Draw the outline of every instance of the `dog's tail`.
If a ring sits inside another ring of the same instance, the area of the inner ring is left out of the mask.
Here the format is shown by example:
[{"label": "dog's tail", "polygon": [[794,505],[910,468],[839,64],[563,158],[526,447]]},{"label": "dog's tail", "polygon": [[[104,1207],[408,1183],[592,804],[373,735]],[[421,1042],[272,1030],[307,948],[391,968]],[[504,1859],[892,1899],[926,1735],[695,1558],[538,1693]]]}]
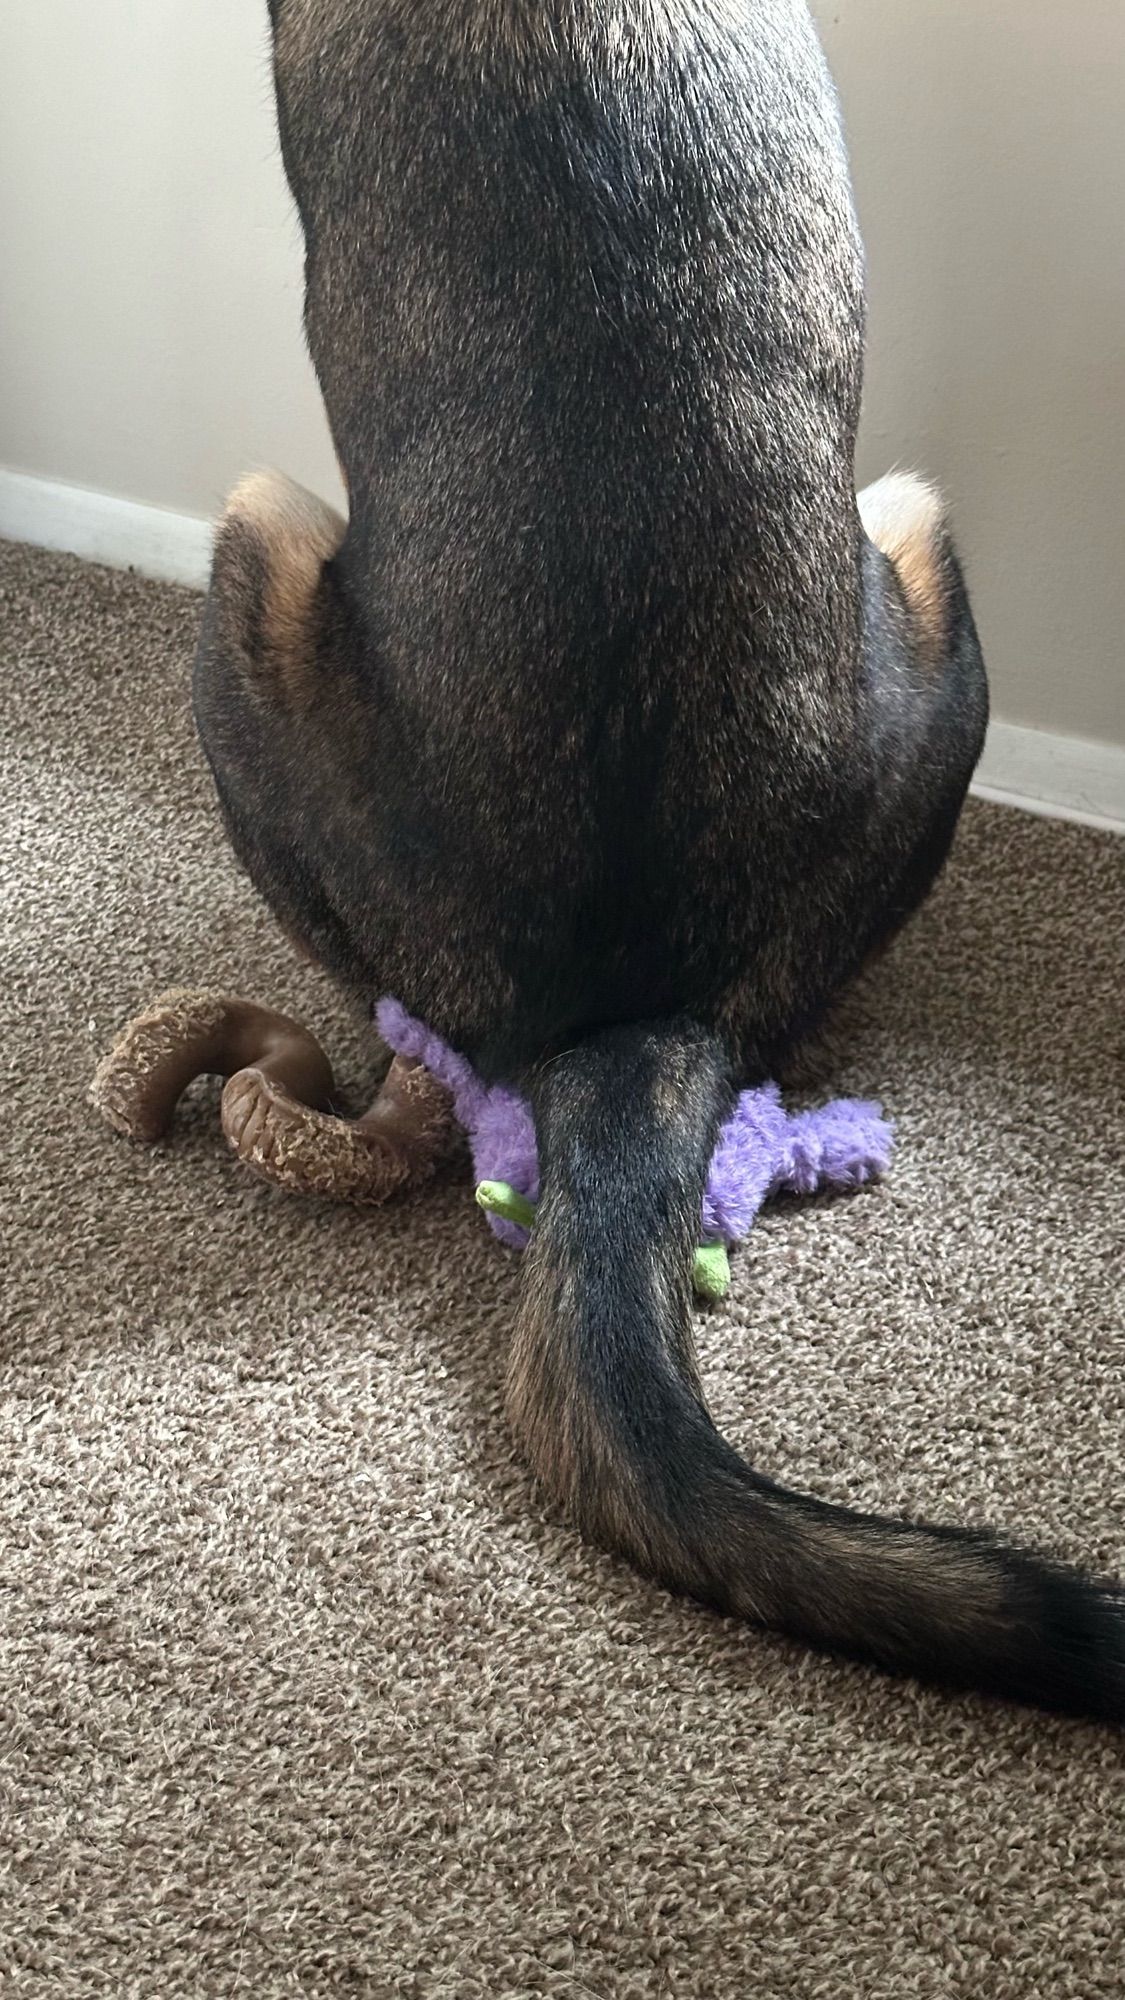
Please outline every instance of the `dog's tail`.
[{"label": "dog's tail", "polygon": [[854,1656],[888,1671],[1080,1714],[1125,1722],[1125,1598],[1037,1557],[1000,1545],[984,1534],[866,1516],[791,1493],[756,1473],[716,1431],[702,1399],[692,1351],[690,1275],[708,1161],[730,1095],[722,1049],[689,1021],[607,1030],[544,1066],[531,1085],[541,1157],[541,1194],[525,1271],[509,1376],[509,1414],[538,1474],[589,1535],[671,1588],[823,1648]]}]

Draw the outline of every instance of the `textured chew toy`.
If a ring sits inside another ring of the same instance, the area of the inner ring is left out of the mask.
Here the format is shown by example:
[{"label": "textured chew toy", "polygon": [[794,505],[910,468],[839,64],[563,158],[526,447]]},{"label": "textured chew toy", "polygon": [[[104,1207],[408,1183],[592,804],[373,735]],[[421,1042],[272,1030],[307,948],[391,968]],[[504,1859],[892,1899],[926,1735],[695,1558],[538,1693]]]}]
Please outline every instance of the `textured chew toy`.
[{"label": "textured chew toy", "polygon": [[372,1106],[359,1118],[349,1119],[333,1113],[334,1077],[327,1056],[310,1032],[289,1018],[227,993],[174,989],[162,995],[124,1029],[98,1067],[90,1091],[91,1101],[114,1128],[131,1139],[152,1142],[167,1132],[179,1097],[196,1076],[214,1073],[227,1079],[221,1103],[222,1128],[235,1154],[259,1175],[290,1191],[373,1205],[427,1179],[452,1140],[454,1131],[448,1091],[415,1062],[396,1057]]}]

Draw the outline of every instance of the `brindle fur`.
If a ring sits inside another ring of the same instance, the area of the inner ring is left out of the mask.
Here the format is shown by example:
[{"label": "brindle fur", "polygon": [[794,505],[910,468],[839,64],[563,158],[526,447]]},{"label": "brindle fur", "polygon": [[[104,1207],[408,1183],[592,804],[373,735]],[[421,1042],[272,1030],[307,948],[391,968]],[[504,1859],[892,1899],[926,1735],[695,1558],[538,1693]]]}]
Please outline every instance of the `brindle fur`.
[{"label": "brindle fur", "polygon": [[755,1475],[712,1429],[691,1355],[689,1261],[706,1161],[733,1084],[762,1078],[925,894],[945,855],[983,736],[988,701],[972,614],[941,507],[929,488],[902,476],[856,502],[853,465],[863,346],[862,261],[834,95],[803,0],[273,0],[275,66],[283,155],[306,237],[306,325],[349,498],[347,525],[275,476],[236,491],[220,529],[196,672],[196,713],[235,847],[279,917],[359,997],[392,992],[492,1077],[524,1081],[536,1108],[545,1178],[513,1347],[509,1409],[533,1464],[589,1531],[676,1587],[888,1667],[1113,1716],[1125,1707],[1125,1646],[1118,1598],[974,1536],[868,1520],[787,1494]]}]

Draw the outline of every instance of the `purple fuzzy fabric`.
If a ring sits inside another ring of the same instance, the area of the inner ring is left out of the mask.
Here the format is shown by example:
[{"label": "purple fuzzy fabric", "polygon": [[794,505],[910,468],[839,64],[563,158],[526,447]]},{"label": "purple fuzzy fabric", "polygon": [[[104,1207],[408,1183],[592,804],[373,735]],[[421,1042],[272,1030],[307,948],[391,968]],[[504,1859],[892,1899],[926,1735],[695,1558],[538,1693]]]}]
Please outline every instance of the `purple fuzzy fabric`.
[{"label": "purple fuzzy fabric", "polygon": [[[702,1207],[701,1241],[734,1244],[745,1238],[766,1198],[781,1192],[811,1193],[824,1188],[856,1188],[886,1168],[893,1143],[892,1128],[877,1102],[841,1099],[809,1112],[787,1113],[775,1083],[741,1093],[732,1114],[721,1129],[711,1164]],[[507,1087],[483,1085],[467,1061],[389,997],[375,1007],[378,1032],[396,1054],[422,1063],[452,1093],[455,1115],[469,1137],[476,1180],[502,1180],[534,1202],[539,1194],[537,1144],[528,1102]],[[524,1247],[528,1232],[503,1218],[490,1214],[488,1220],[498,1238],[515,1248]]]}]

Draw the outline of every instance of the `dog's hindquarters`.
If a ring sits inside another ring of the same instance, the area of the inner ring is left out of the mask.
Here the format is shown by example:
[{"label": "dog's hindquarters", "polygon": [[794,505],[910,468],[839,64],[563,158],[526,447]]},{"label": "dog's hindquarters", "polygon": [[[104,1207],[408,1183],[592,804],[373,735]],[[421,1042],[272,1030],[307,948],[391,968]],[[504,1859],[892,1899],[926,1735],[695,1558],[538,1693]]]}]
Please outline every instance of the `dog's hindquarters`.
[{"label": "dog's hindquarters", "polygon": [[324,601],[329,586],[325,571],[344,539],[347,524],[331,507],[295,482],[272,470],[248,474],[231,492],[216,530],[205,628],[208,640],[197,675],[196,698],[205,719],[210,720],[208,671],[222,659],[273,704],[306,707],[321,651]]},{"label": "dog's hindquarters", "polygon": [[979,640],[946,509],[935,487],[913,474],[895,473],[860,491],[857,504],[862,529],[863,639],[859,681],[864,749],[871,773],[871,810],[868,833],[876,878],[883,883],[882,937],[890,935],[923,899],[945,859],[984,740],[988,717],[987,682]]},{"label": "dog's hindquarters", "polygon": [[232,491],[216,530],[211,573],[193,671],[193,706],[198,733],[213,774],[232,847],[256,886],[298,947],[354,989],[362,980],[357,937],[337,906],[327,848],[346,788],[344,778],[374,720],[360,713],[352,694],[352,634],[334,565],[347,525],[327,504],[279,472],[250,474]]}]

